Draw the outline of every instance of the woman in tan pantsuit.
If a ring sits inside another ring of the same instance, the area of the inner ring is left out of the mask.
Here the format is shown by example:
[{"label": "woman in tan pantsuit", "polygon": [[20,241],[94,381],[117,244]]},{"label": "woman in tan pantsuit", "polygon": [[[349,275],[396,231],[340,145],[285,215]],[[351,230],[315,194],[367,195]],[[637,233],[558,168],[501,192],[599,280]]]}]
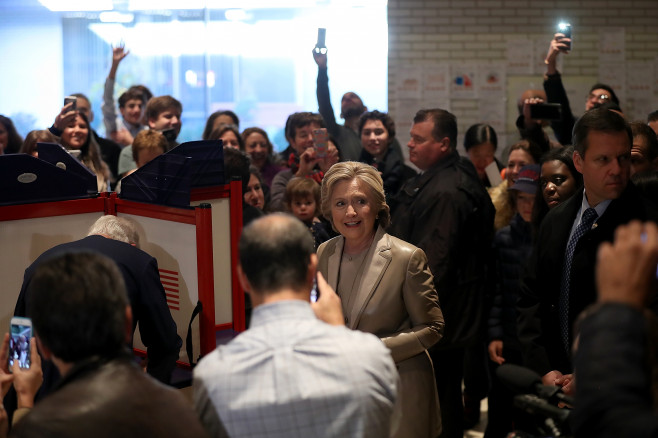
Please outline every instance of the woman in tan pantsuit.
[{"label": "woman in tan pantsuit", "polygon": [[341,298],[346,324],[350,328],[372,333],[380,337],[390,350],[400,375],[400,388],[398,398],[402,414],[399,426],[392,436],[410,438],[434,438],[440,433],[440,414],[432,365],[427,349],[439,341],[443,333],[444,321],[425,254],[421,249],[385,233],[384,229],[390,221],[389,208],[385,201],[382,179],[375,168],[362,163],[345,162],[334,165],[325,175],[322,185],[322,212],[341,235],[321,245],[318,250],[319,270]]}]

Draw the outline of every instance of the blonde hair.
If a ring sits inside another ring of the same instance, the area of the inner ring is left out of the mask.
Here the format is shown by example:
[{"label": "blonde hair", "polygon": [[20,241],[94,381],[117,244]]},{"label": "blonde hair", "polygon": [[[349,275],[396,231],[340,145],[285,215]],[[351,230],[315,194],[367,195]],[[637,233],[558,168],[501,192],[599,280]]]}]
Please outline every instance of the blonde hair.
[{"label": "blonde hair", "polygon": [[168,142],[165,136],[160,132],[153,130],[141,130],[136,136],[132,145],[132,150],[133,160],[138,163],[139,154],[143,151],[160,149],[164,154],[167,150],[168,146]]},{"label": "blonde hair", "polygon": [[324,216],[332,225],[333,229],[337,231],[332,219],[331,206],[331,196],[336,184],[342,181],[356,179],[364,183],[369,187],[368,196],[377,214],[378,224],[385,229],[390,223],[390,209],[386,202],[385,194],[382,179],[379,172],[373,166],[358,162],[349,161],[335,164],[328,170],[323,179],[321,189],[321,211]]}]

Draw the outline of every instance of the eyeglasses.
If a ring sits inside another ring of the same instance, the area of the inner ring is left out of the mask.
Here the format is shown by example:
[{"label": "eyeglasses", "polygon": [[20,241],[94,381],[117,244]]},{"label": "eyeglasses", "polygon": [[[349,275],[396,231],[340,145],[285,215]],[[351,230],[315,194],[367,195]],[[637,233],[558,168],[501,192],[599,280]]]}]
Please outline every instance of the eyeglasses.
[{"label": "eyeglasses", "polygon": [[610,100],[611,96],[607,94],[599,94],[599,95],[592,93],[591,92],[588,96],[588,100],[595,100],[601,102],[602,102]]}]

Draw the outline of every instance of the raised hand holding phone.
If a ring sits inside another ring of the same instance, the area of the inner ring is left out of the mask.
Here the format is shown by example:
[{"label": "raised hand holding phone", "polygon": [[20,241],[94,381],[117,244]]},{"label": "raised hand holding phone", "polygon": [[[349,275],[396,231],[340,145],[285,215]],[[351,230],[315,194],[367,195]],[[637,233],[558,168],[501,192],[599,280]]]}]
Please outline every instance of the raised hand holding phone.
[{"label": "raised hand holding phone", "polygon": [[318,28],[318,36],[316,44],[312,52],[314,57],[314,59],[318,66],[323,69],[327,67],[327,49],[325,44],[326,28]]},{"label": "raised hand holding phone", "polygon": [[20,368],[30,368],[31,361],[30,358],[30,345],[32,337],[32,323],[29,318],[17,317],[13,317],[11,320],[10,333],[10,344],[8,362],[9,371],[12,372],[14,367],[14,362],[17,362]]}]

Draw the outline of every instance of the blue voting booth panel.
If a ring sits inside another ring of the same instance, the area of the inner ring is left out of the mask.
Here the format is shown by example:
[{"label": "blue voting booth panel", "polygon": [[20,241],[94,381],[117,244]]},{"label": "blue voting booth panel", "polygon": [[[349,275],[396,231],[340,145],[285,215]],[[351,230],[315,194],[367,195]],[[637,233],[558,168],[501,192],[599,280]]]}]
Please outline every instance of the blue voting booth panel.
[{"label": "blue voting booth panel", "polygon": [[168,152],[155,158],[151,161],[123,179],[121,185],[120,199],[179,207],[186,207],[190,205],[190,188],[217,186],[225,185],[223,150],[221,141],[195,141],[181,144]]},{"label": "blue voting booth panel", "polygon": [[223,146],[221,140],[203,140],[183,143],[169,151],[164,155],[179,155],[191,158],[192,174],[192,187],[201,187],[218,186],[226,184],[227,180],[225,176],[224,167]]},{"label": "blue voting booth panel", "polygon": [[154,204],[181,207],[188,207],[190,203],[190,195],[192,175],[191,159],[177,155],[160,155],[136,171],[121,180],[121,190],[120,197],[123,199]]},{"label": "blue voting booth panel", "polygon": [[97,193],[97,179],[95,174],[61,145],[55,143],[37,142],[38,158],[66,171],[73,174],[77,175],[86,181],[87,185],[87,189],[90,194]]},{"label": "blue voting booth panel", "polygon": [[[76,164],[68,165],[66,170],[30,155],[22,154],[11,154],[7,155],[0,155],[0,205],[18,204],[83,198],[97,195],[96,188],[96,180],[94,176],[94,194],[89,193],[87,181],[77,173],[72,172],[70,168],[75,168]],[[80,166],[84,166],[71,157]]]}]

